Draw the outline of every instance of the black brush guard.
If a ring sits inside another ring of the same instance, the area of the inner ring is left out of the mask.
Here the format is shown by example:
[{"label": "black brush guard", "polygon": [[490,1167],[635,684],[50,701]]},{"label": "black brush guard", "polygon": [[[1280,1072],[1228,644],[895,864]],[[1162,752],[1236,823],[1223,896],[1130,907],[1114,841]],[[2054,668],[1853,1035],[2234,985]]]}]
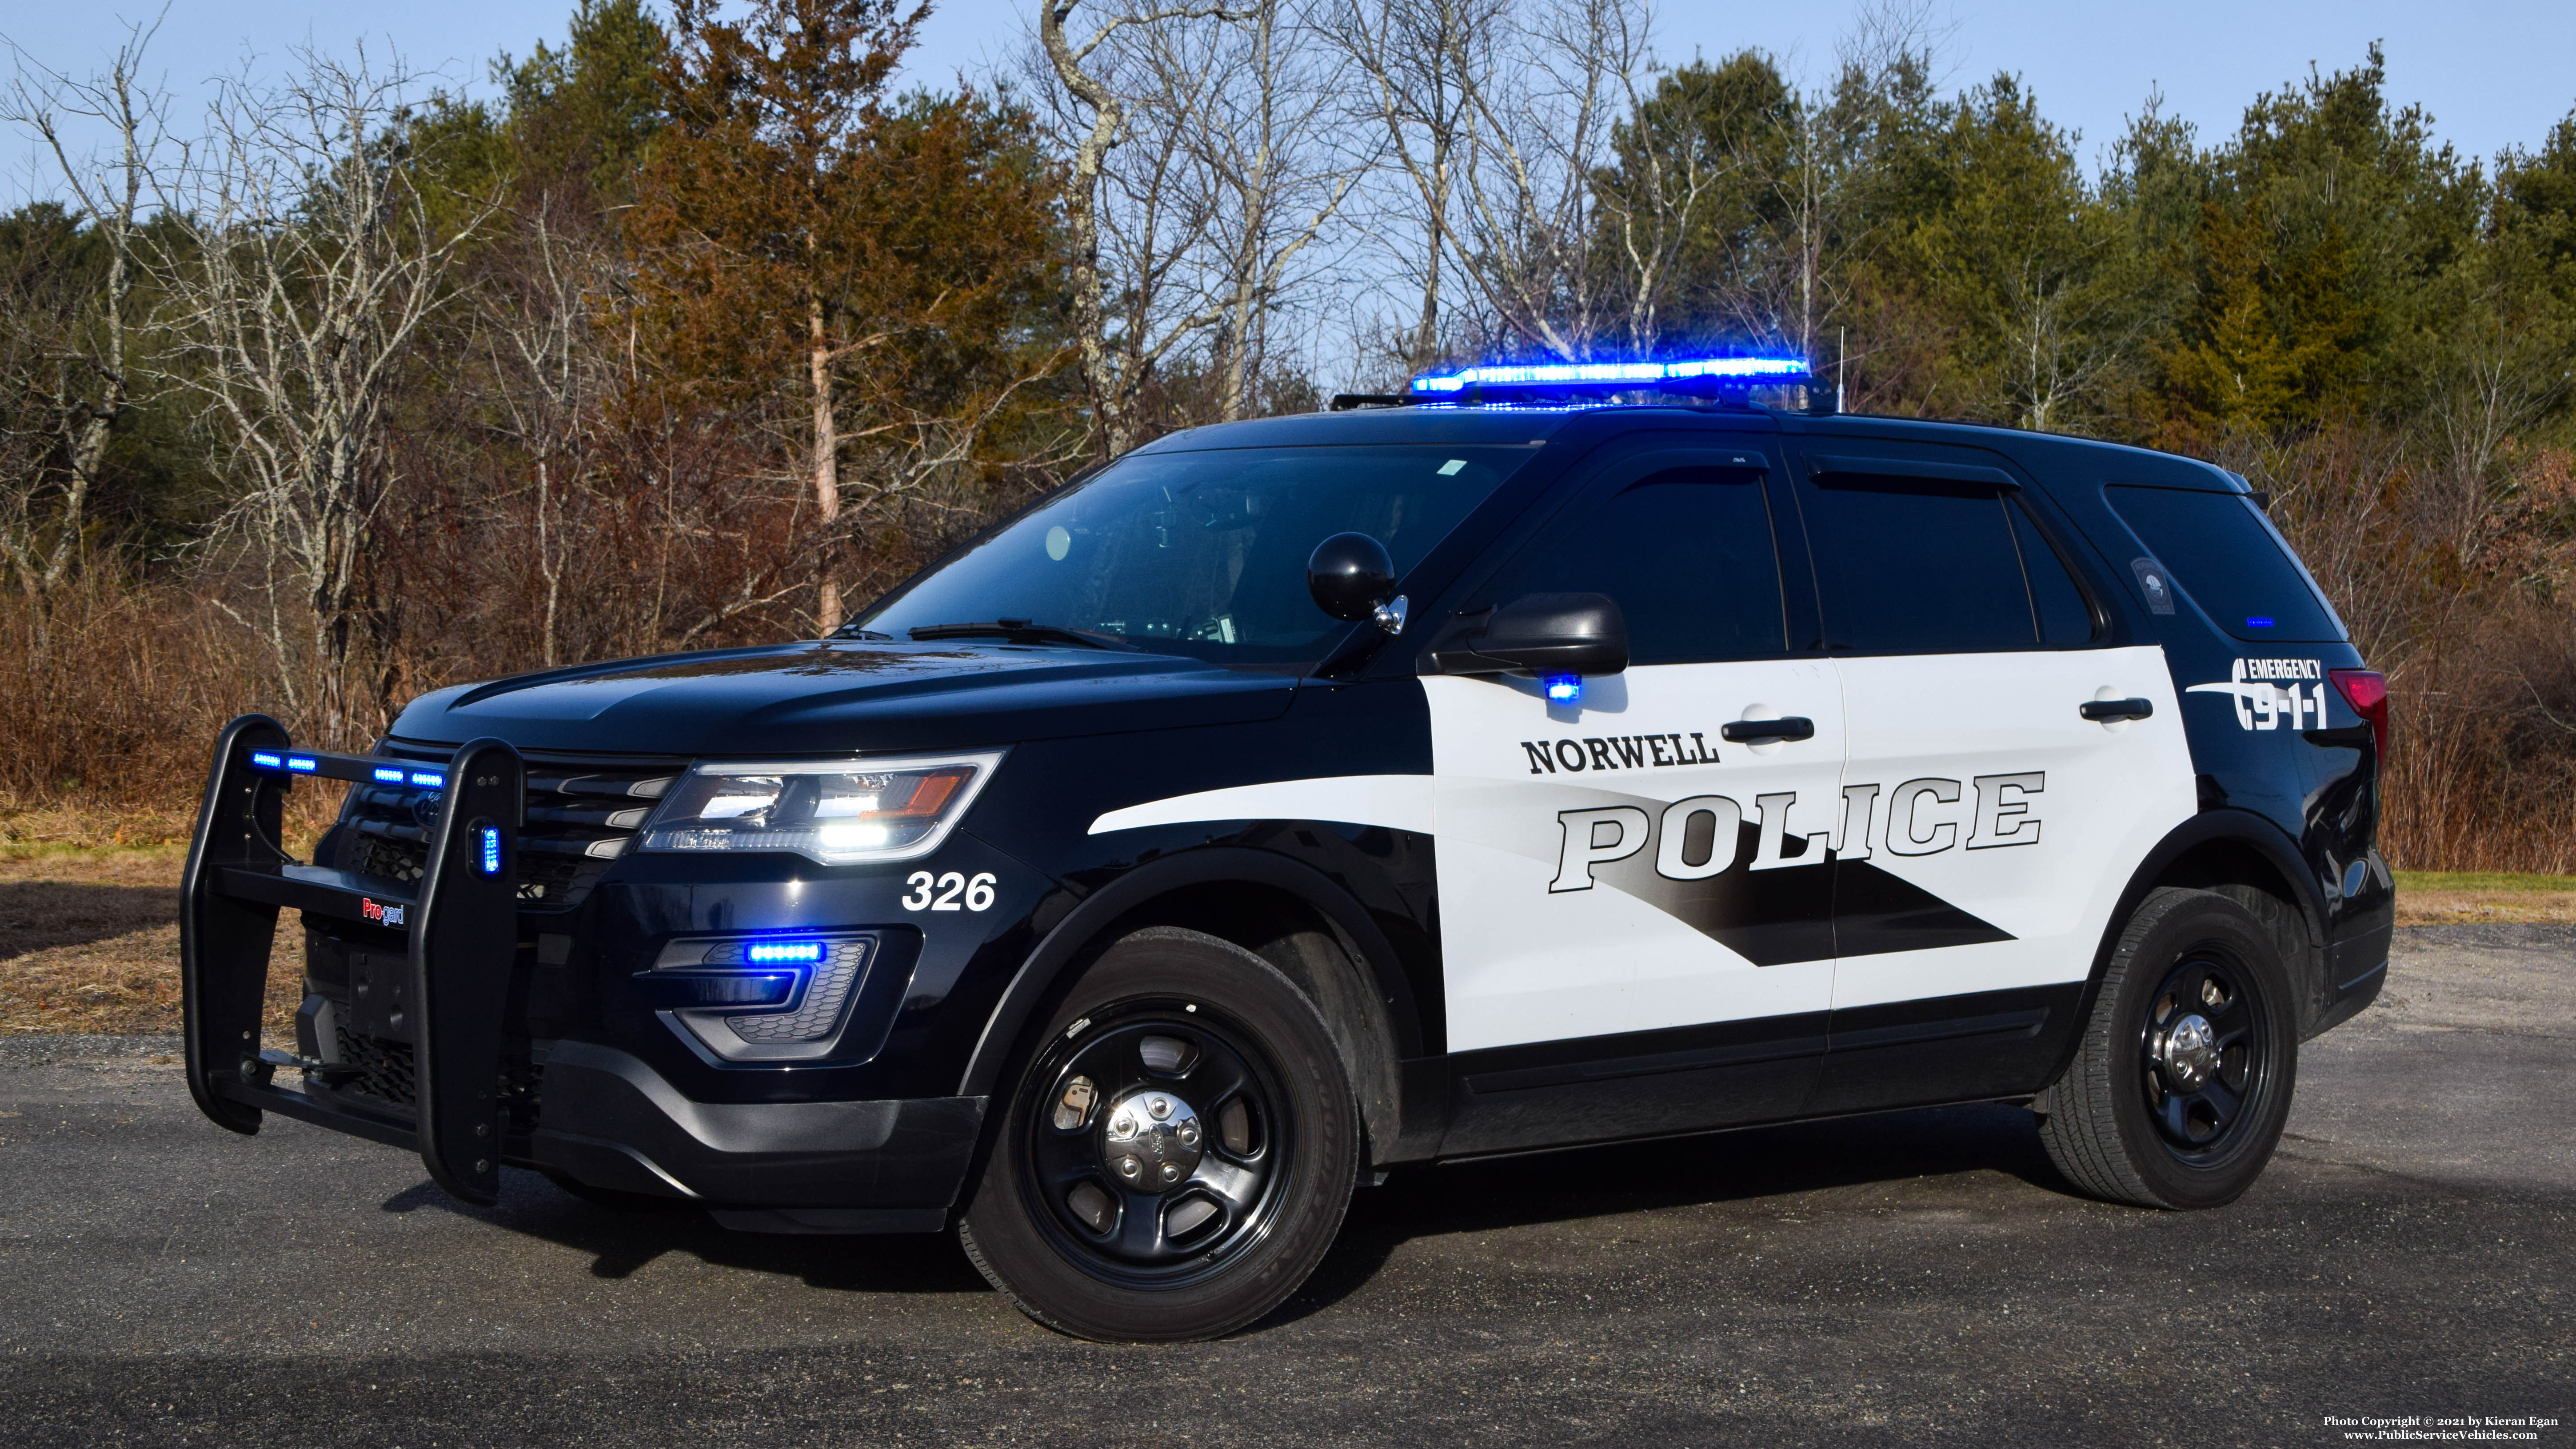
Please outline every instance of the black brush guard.
[{"label": "black brush guard", "polygon": [[[481,1205],[497,1201],[503,1141],[505,1015],[517,950],[517,837],[523,823],[525,767],[511,745],[488,737],[467,743],[444,765],[292,749],[286,729],[270,717],[246,714],[227,725],[217,744],[185,871],[182,950],[187,1078],[196,1103],[218,1125],[255,1134],[266,1110],[417,1150],[434,1181],[461,1199]],[[415,1056],[417,1123],[362,1111],[273,1084],[275,1068],[298,1059],[261,1048],[259,1034],[278,916],[281,907],[403,931],[407,936]],[[408,889],[322,866],[294,864],[281,847],[282,806],[287,784],[297,776],[430,789],[415,776],[435,777],[443,802],[430,836],[425,874]]]}]

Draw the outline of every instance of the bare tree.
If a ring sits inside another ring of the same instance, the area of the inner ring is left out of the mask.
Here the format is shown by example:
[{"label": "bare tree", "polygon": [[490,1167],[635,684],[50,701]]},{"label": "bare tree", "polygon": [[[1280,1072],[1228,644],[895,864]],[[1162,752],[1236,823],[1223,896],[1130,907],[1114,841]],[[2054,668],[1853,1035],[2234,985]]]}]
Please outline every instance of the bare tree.
[{"label": "bare tree", "polygon": [[1854,264],[1872,254],[1884,239],[1869,227],[1867,189],[1882,176],[1872,145],[1901,127],[1930,99],[1937,53],[1955,26],[1936,17],[1931,0],[1866,0],[1837,48],[1837,77],[1829,88],[1803,97],[1780,118],[1774,146],[1761,149],[1774,159],[1767,181],[1776,196],[1778,224],[1762,265],[1750,271],[1744,317],[1755,335],[1777,337],[1803,357],[1818,359],[1822,337],[1849,301],[1845,286]]},{"label": "bare tree", "polygon": [[[114,432],[143,398],[134,352],[141,319],[135,315],[141,206],[166,139],[166,95],[142,86],[137,77],[155,26],[132,26],[106,72],[81,81],[32,65],[21,52],[16,78],[0,104],[0,115],[35,134],[52,157],[71,203],[66,217],[104,251],[103,273],[68,297],[52,336],[19,331],[8,349],[8,390],[34,403],[45,459],[59,464],[12,471],[0,493],[0,550],[37,610],[40,642],[45,599],[64,584],[82,548],[90,500],[98,487]],[[103,124],[115,140],[105,160],[75,158],[62,130],[64,116]]]},{"label": "bare tree", "polygon": [[1464,218],[1458,245],[1462,262],[1505,348],[1536,347],[1568,361],[1588,356],[1619,306],[1595,264],[1593,244],[1598,216],[1595,174],[1616,117],[1613,106],[1628,95],[1633,74],[1646,64],[1650,22],[1642,0],[1566,0],[1508,14],[1498,40],[1500,62],[1476,77],[1467,97],[1477,126],[1460,181]]},{"label": "bare tree", "polygon": [[[1669,139],[1649,133],[1656,113],[1638,87],[1645,64],[1634,62],[1620,65],[1616,76],[1626,101],[1628,119],[1620,125],[1622,173],[1613,184],[1596,185],[1597,203],[1610,248],[1620,267],[1625,303],[1626,346],[1631,357],[1650,356],[1661,337],[1660,311],[1673,287],[1676,267],[1718,186],[1743,163],[1740,158],[1711,151],[1693,124]],[[1609,7],[1601,18],[1615,56],[1644,58],[1649,15],[1643,8]]]},{"label": "bare tree", "polygon": [[1077,367],[1092,403],[1094,432],[1101,455],[1117,457],[1139,440],[1138,397],[1164,358],[1219,321],[1221,314],[1178,285],[1190,257],[1209,235],[1212,201],[1180,184],[1189,167],[1187,129],[1170,110],[1147,113],[1145,126],[1137,127],[1135,96],[1149,86],[1135,43],[1146,27],[1235,19],[1223,4],[1107,9],[1101,22],[1079,41],[1065,29],[1083,0],[1039,0],[1039,40],[1051,84],[1044,88],[1046,110],[1071,139],[1066,214],[1073,254],[1072,289]]},{"label": "bare tree", "polygon": [[2463,564],[2480,561],[2501,522],[2498,497],[2512,486],[2499,477],[2498,463],[2516,439],[2526,438],[2564,403],[2576,378],[2567,361],[2576,351],[2576,328],[2553,308],[2529,304],[2537,290],[2525,277],[2508,279],[2470,274],[2463,282],[2437,339],[2439,360],[2424,390],[2431,414],[2428,442],[2439,461],[2420,486],[2431,515],[2422,522],[2450,542]]},{"label": "bare tree", "polygon": [[1418,284],[1419,302],[1412,324],[1396,344],[1400,362],[1408,373],[1433,365],[1444,348],[1444,264],[1455,242],[1458,179],[1476,135],[1475,95],[1489,88],[1496,59],[1495,34],[1508,0],[1343,0],[1330,29],[1362,79],[1352,108],[1363,123],[1383,130],[1386,153],[1401,174],[1386,205],[1399,220],[1399,236],[1381,243],[1394,268]]},{"label": "bare tree", "polygon": [[187,362],[172,375],[196,393],[224,465],[242,489],[215,536],[248,551],[262,579],[263,618],[247,621],[271,647],[289,706],[317,708],[323,734],[337,741],[352,732],[349,668],[361,641],[369,532],[396,480],[386,444],[388,404],[423,324],[452,298],[451,261],[492,212],[490,204],[467,201],[459,218],[434,224],[421,179],[399,143],[398,126],[414,78],[396,62],[384,68],[298,49],[291,77],[272,90],[234,79],[210,108],[207,140],[166,200],[188,234],[154,261]]},{"label": "bare tree", "polygon": [[1253,383],[1269,355],[1271,317],[1291,293],[1304,291],[1315,269],[1305,265],[1377,153],[1336,144],[1331,134],[1343,108],[1347,60],[1282,0],[1254,0],[1246,12],[1201,23],[1171,21],[1137,28],[1131,47],[1143,87],[1134,104],[1149,126],[1180,137],[1185,167],[1179,179],[1187,194],[1209,198],[1203,244],[1184,255],[1183,286],[1215,320],[1209,339],[1217,418],[1228,421],[1247,415]]},{"label": "bare tree", "polygon": [[585,442],[599,421],[599,405],[615,386],[614,359],[598,345],[596,300],[613,284],[610,259],[577,232],[569,234],[550,216],[550,198],[542,198],[520,222],[515,266],[495,270],[476,291],[478,332],[491,369],[494,414],[529,461],[535,560],[543,585],[539,657],[550,668],[560,663],[559,632],[565,564],[571,546],[567,503],[583,485]]}]

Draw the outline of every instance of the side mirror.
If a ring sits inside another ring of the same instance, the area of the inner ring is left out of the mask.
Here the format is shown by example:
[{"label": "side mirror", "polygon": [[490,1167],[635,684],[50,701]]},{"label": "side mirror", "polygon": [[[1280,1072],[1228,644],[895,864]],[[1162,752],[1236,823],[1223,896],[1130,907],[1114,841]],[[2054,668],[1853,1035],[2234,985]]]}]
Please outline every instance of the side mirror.
[{"label": "side mirror", "polygon": [[1630,660],[1623,612],[1606,594],[1528,594],[1494,610],[1480,633],[1465,635],[1456,647],[1435,653],[1435,663],[1446,673],[1462,674],[1522,671],[1541,677],[1609,675],[1623,672]]},{"label": "side mirror", "polygon": [[1395,594],[1395,567],[1386,547],[1369,535],[1350,531],[1327,538],[1312,552],[1306,572],[1311,597],[1330,617],[1351,622],[1374,622],[1389,635],[1401,632],[1407,611],[1407,600]]}]

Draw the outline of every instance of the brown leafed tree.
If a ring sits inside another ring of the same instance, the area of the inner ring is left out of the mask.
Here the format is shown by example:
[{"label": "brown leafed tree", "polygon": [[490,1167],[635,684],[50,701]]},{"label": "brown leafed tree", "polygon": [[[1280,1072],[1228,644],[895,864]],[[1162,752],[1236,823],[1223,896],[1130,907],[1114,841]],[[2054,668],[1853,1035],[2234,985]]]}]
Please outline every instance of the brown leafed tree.
[{"label": "brown leafed tree", "polygon": [[[928,8],[886,0],[759,0],[737,18],[722,18],[712,0],[679,0],[665,79],[670,114],[641,177],[627,235],[637,254],[638,319],[664,384],[696,394],[695,403],[774,417],[815,514],[809,537],[816,623],[826,632],[841,623],[853,506],[920,492],[936,477],[972,469],[984,434],[1053,363],[1039,319],[1053,256],[1053,178],[1007,110],[970,95],[889,101],[884,89]],[[773,404],[795,394],[793,415]]]}]

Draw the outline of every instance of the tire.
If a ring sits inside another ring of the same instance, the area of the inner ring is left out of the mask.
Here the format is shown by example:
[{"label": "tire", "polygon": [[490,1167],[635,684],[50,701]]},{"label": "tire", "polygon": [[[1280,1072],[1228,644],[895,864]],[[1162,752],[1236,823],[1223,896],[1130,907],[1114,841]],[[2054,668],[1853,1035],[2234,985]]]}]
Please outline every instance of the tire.
[{"label": "tire", "polygon": [[1118,1341],[1176,1341],[1218,1337],[1268,1314],[1309,1276],[1337,1235],[1355,1184],[1360,1130],[1355,1097],[1324,1021],[1313,1004],[1278,970],[1240,947],[1198,932],[1159,927],[1122,938],[1079,976],[1024,1059],[958,1230],[964,1250],[989,1281],[1032,1319],[1076,1337]]},{"label": "tire", "polygon": [[2043,1144],[2055,1165],[2079,1190],[2107,1200],[2167,1209],[2201,1209],[2233,1202],[2254,1183],[2277,1145],[2292,1100],[2298,1042],[2295,998],[2279,934],[2238,902],[2213,891],[2157,888],[2140,904],[2121,932],[2074,1060],[2034,1103]]}]

